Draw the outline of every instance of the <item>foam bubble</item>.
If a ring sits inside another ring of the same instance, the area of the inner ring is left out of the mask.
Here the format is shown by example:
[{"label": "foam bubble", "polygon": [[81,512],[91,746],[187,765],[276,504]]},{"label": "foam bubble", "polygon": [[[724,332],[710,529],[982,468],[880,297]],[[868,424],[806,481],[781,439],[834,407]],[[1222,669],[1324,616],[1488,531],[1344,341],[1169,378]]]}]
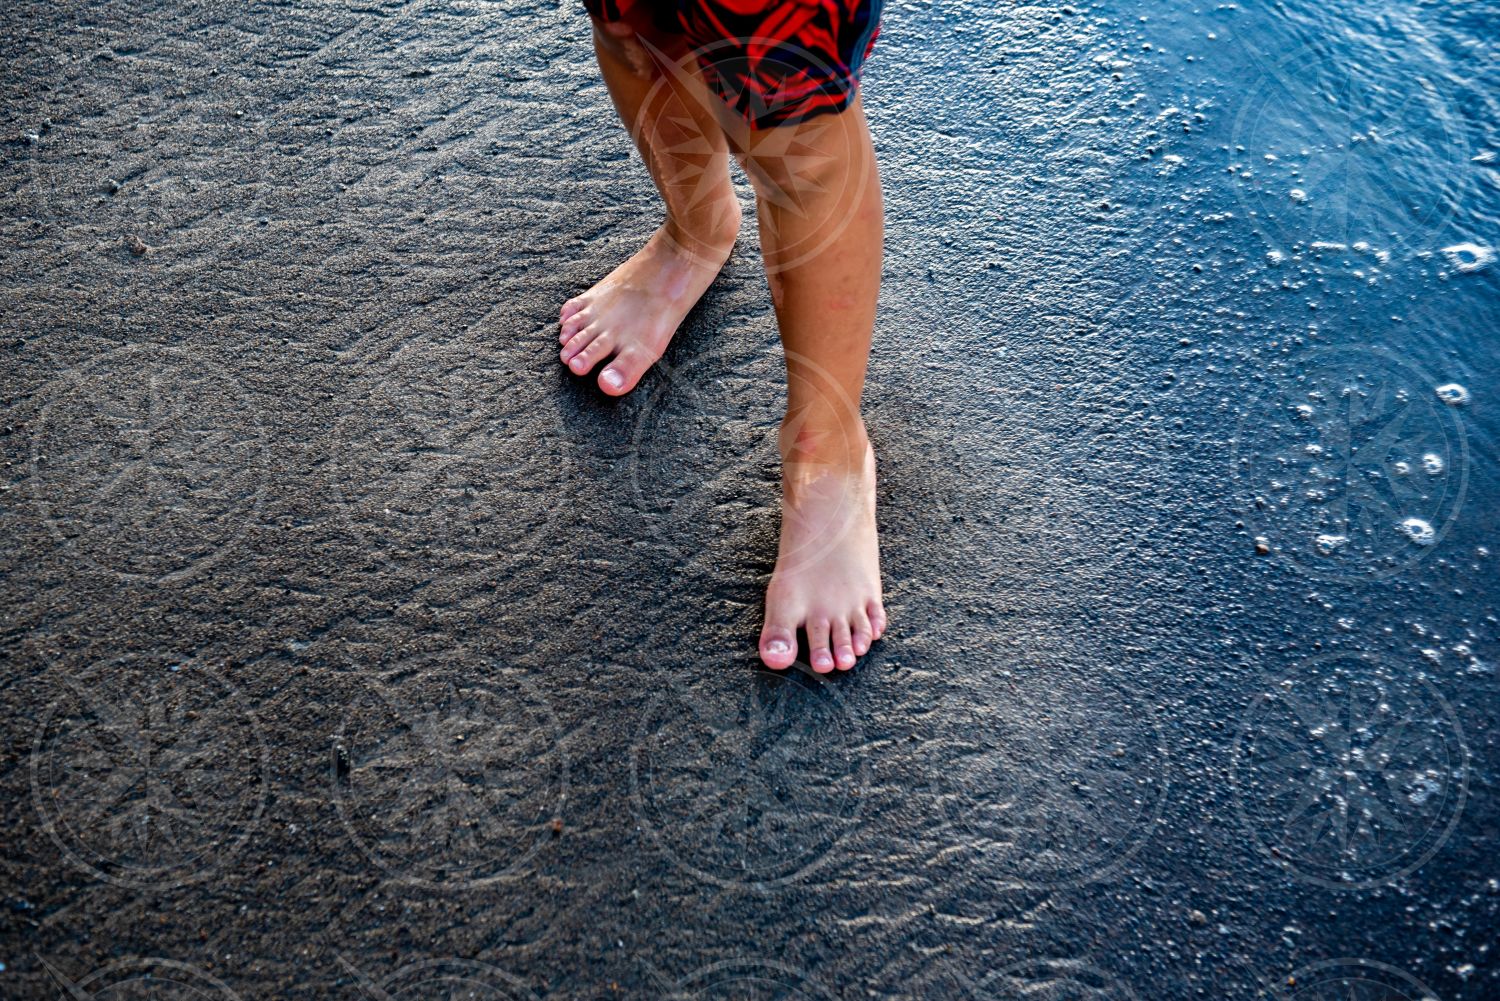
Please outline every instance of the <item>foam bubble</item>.
[{"label": "foam bubble", "polygon": [[1452,406],[1460,406],[1468,403],[1470,399],[1470,394],[1466,387],[1456,383],[1450,383],[1436,387],[1435,392],[1442,401]]},{"label": "foam bubble", "polygon": [[1422,519],[1413,517],[1406,519],[1399,524],[1398,529],[1412,542],[1420,546],[1430,546],[1436,541],[1435,531],[1429,522]]},{"label": "foam bubble", "polygon": [[1488,246],[1469,242],[1462,242],[1442,249],[1442,253],[1446,256],[1453,267],[1461,273],[1470,273],[1483,270],[1496,260],[1496,252]]},{"label": "foam bubble", "polygon": [[1441,457],[1433,453],[1427,453],[1422,456],[1422,462],[1424,470],[1430,475],[1436,476],[1443,472],[1445,464]]},{"label": "foam bubble", "polygon": [[1323,534],[1316,537],[1315,544],[1319,553],[1326,556],[1330,555],[1347,543],[1348,540],[1346,536],[1335,534]]},{"label": "foam bubble", "polygon": [[1420,805],[1442,790],[1442,786],[1431,773],[1415,775],[1408,794],[1408,799],[1415,805]]}]

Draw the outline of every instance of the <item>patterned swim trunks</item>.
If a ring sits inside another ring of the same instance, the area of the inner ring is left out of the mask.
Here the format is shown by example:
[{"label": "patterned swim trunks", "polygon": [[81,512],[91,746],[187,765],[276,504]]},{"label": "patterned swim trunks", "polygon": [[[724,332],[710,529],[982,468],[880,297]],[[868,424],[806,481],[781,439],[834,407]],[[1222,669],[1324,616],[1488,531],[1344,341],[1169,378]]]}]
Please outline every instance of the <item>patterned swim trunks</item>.
[{"label": "patterned swim trunks", "polygon": [[882,0],[583,0],[589,14],[607,23],[624,23],[682,39],[690,49],[710,87],[754,129],[797,123],[820,114],[843,111],[857,95],[860,72],[879,31]]}]

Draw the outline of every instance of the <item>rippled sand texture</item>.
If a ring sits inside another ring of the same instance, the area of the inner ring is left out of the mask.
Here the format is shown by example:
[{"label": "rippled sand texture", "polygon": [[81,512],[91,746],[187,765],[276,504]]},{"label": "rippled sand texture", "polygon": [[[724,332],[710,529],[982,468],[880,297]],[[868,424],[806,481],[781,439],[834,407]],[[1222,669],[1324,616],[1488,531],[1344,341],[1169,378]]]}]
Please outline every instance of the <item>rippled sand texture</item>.
[{"label": "rippled sand texture", "polygon": [[576,5],[479,0],[7,4],[3,38],[4,433],[0,805],[0,996],[723,998],[1469,999],[1496,998],[1496,705],[1496,264],[1500,194],[1492,10],[1459,3],[981,5],[889,2],[866,88],[888,199],[887,265],[866,409],[881,464],[883,550],[893,631],[854,674],[831,683],[755,671],[755,637],[777,529],[781,358],[750,219],[731,263],[637,392],[616,403],[556,364],[556,309],[646,238],[659,210],[598,79]]}]

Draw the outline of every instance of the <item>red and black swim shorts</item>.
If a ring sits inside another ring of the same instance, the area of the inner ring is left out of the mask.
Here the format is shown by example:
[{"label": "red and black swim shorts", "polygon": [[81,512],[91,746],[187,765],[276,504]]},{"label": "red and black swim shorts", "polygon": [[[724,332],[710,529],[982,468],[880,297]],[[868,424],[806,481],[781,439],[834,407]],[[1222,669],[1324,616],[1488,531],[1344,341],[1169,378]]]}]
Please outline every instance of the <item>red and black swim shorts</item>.
[{"label": "red and black swim shorts", "polygon": [[600,21],[646,27],[661,35],[681,39],[696,59],[708,84],[754,129],[796,123],[821,114],[841,111],[854,101],[864,60],[870,53],[879,30],[882,0],[583,0],[588,12]]}]

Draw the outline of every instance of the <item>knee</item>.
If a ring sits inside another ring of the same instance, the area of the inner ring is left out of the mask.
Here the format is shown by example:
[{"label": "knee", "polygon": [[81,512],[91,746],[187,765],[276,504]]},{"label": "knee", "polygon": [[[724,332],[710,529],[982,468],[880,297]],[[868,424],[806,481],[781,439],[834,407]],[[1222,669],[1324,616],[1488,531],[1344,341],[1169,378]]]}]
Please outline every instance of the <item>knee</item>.
[{"label": "knee", "polygon": [[593,17],[595,44],[600,55],[611,59],[628,70],[632,74],[643,79],[650,79],[654,74],[653,61],[641,42],[639,33],[632,25],[623,21],[606,22]]},{"label": "knee", "polygon": [[772,141],[758,141],[750,152],[740,152],[737,158],[760,199],[777,203],[793,199],[800,203],[815,195],[842,190],[846,186],[850,167],[847,156],[833,151],[812,150],[798,140],[797,132],[803,125],[776,126],[780,130],[793,130],[791,136],[784,136]]}]

